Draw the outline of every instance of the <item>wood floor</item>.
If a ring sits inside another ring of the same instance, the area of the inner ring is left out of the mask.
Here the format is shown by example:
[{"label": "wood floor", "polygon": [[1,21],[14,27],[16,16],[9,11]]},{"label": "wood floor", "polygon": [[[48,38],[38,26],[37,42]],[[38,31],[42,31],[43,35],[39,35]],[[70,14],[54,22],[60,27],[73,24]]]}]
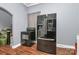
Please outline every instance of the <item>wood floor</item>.
[{"label": "wood floor", "polygon": [[33,47],[21,46],[17,48],[13,49],[7,45],[8,46],[1,46],[0,49],[0,55],[48,55],[48,53],[45,53],[37,50],[36,45],[31,46]]},{"label": "wood floor", "polygon": [[[8,45],[4,46],[0,46],[0,55],[50,55],[50,54],[42,52],[37,50],[35,43],[32,47],[22,46],[21,46],[17,48],[13,49],[9,46]],[[73,55],[73,50],[72,49],[70,50],[71,49],[58,48],[57,49],[57,55]]]},{"label": "wood floor", "polygon": [[76,55],[74,53],[74,49],[66,48],[57,48],[56,50],[56,54],[59,55]]}]

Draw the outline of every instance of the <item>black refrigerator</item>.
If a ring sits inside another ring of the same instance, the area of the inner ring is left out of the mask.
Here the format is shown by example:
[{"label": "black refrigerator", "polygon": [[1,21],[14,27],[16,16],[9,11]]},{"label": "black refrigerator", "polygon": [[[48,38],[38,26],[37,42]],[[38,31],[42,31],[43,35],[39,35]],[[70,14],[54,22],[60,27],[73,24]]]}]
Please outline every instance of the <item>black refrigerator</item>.
[{"label": "black refrigerator", "polygon": [[51,54],[56,54],[56,13],[54,13],[50,14],[40,15],[37,17],[37,49],[44,52]]}]

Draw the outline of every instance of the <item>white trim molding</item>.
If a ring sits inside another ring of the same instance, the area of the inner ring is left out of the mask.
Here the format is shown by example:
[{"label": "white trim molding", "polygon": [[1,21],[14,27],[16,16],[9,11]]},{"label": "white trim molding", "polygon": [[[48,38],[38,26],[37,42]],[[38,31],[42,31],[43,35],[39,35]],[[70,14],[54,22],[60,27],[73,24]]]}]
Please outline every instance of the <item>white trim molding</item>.
[{"label": "white trim molding", "polygon": [[18,47],[22,45],[21,44],[17,44],[17,45],[12,46],[13,49]]},{"label": "white trim molding", "polygon": [[[57,47],[64,48],[68,48],[75,49],[75,46],[67,45],[61,44],[57,44]],[[12,46],[13,49],[18,47],[22,45],[21,44],[17,44],[17,45]]]},{"label": "white trim molding", "polygon": [[40,4],[41,3],[24,3],[25,6],[28,7]]},{"label": "white trim molding", "polygon": [[68,45],[58,44],[57,43],[57,47],[64,48],[68,48],[75,49],[75,46]]}]

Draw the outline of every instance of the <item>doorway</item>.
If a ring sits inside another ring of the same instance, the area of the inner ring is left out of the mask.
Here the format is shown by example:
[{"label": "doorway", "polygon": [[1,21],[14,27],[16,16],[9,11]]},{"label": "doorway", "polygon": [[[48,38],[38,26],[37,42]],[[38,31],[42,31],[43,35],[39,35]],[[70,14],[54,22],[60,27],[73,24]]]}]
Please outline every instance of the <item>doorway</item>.
[{"label": "doorway", "polygon": [[37,43],[37,16],[40,15],[41,12],[39,11],[40,12],[29,13],[28,16],[28,27],[34,27],[35,28],[35,32],[36,36],[35,34],[35,39],[34,43]]},{"label": "doorway", "polygon": [[9,45],[11,44],[12,32],[12,14],[8,12],[8,11],[1,7],[0,8],[0,46],[4,46]]}]

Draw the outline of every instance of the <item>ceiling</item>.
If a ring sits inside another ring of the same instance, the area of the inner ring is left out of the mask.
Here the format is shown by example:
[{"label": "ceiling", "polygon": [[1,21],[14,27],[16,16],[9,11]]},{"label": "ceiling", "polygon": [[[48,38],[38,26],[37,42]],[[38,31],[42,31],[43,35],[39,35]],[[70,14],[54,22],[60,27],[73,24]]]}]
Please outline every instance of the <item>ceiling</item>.
[{"label": "ceiling", "polygon": [[28,7],[33,6],[41,3],[24,3],[24,5]]}]

